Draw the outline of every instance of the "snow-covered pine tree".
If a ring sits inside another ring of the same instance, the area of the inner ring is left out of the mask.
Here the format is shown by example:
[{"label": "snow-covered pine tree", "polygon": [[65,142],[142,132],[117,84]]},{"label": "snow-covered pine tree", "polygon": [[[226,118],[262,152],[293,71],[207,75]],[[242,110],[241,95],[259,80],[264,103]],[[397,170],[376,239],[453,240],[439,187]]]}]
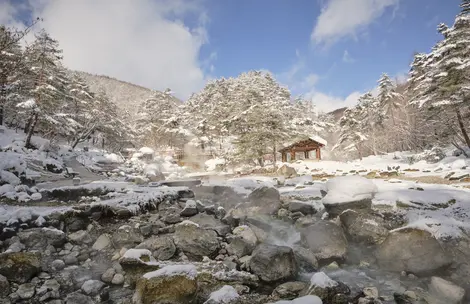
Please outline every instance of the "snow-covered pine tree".
[{"label": "snow-covered pine tree", "polygon": [[60,65],[61,55],[62,51],[58,47],[58,42],[50,37],[49,34],[43,30],[37,34],[34,42],[25,50],[25,61],[28,68],[26,78],[28,94],[29,99],[19,106],[28,107],[29,117],[24,129],[27,134],[25,145],[30,146],[31,137],[40,119],[47,121],[54,122],[54,115],[60,107],[65,95],[65,85],[63,76],[65,73]]},{"label": "snow-covered pine tree", "polygon": [[470,148],[470,137],[468,133],[470,119],[464,119],[470,116],[469,112],[470,100],[470,13],[469,6],[470,1],[464,0],[461,5],[462,11],[456,18],[453,27],[449,28],[443,25],[439,25],[438,29],[444,37],[423,60],[422,55],[414,61],[411,74],[411,82],[415,84],[412,101],[429,110],[429,116],[434,117],[445,114],[448,120],[448,113],[453,111],[456,120],[446,121],[444,126],[448,130],[442,132],[442,137],[450,136],[451,143],[462,150],[461,143]]},{"label": "snow-covered pine tree", "polygon": [[2,25],[0,27],[0,125],[3,125],[5,112],[9,106],[16,104],[20,99],[20,94],[21,78],[23,70],[22,69],[22,52],[17,35],[12,30]]},{"label": "snow-covered pine tree", "polygon": [[393,125],[394,127],[397,123],[396,119],[397,113],[400,109],[401,105],[399,101],[399,94],[395,90],[395,86],[388,75],[384,72],[378,82],[379,93],[378,96],[378,101],[380,106],[383,110],[385,115],[389,116],[392,120]]},{"label": "snow-covered pine tree", "polygon": [[343,116],[340,120],[340,127],[341,127],[339,139],[335,145],[332,150],[335,150],[341,146],[344,146],[343,150],[350,152],[356,150],[360,159],[362,159],[363,153],[363,145],[368,139],[367,135],[363,131],[363,126],[362,122],[363,116],[363,108],[359,103],[356,106],[349,108],[344,112]]}]

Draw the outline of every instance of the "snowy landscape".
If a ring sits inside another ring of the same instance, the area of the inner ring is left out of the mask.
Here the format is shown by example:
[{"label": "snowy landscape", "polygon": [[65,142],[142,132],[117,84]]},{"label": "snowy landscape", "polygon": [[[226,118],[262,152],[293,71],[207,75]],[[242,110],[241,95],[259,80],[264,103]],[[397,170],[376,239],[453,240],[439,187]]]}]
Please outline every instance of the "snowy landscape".
[{"label": "snowy landscape", "polygon": [[117,304],[454,304],[470,303],[470,38],[470,1],[463,0],[453,25],[438,24],[439,40],[429,53],[416,53],[405,81],[391,78],[385,73],[378,77],[377,86],[359,97],[356,104],[331,111],[320,111],[309,98],[295,94],[267,70],[251,70],[233,77],[209,79],[203,88],[183,100],[170,89],[160,91],[113,78],[73,70],[64,64],[60,42],[42,28],[42,19],[22,26],[0,25],[0,304],[25,303],[74,304],[104,303]]}]

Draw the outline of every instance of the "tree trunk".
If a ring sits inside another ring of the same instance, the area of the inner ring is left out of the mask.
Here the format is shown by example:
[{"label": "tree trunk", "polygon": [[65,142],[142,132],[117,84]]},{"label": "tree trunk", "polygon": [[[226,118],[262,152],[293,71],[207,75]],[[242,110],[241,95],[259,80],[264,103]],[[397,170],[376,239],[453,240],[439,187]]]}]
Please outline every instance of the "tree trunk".
[{"label": "tree trunk", "polygon": [[356,148],[358,152],[359,160],[362,160],[362,156],[361,149],[360,145],[356,145]]},{"label": "tree trunk", "polygon": [[28,131],[27,136],[25,143],[25,147],[28,148],[31,146],[31,138],[33,134],[35,127],[38,121],[38,113],[34,113],[32,118],[32,122]]},{"label": "tree trunk", "polygon": [[274,168],[276,168],[277,158],[277,154],[276,156],[277,152],[276,147],[274,144],[273,151],[273,164]]},{"label": "tree trunk", "polygon": [[459,108],[456,108],[456,112],[459,126],[461,130],[463,137],[468,148],[470,148],[470,138],[463,122],[462,116]]},{"label": "tree trunk", "polygon": [[7,99],[7,77],[6,73],[5,66],[2,66],[1,69],[2,70],[2,74],[0,77],[0,87],[1,85],[0,94],[0,125],[3,125],[4,119],[4,111]]},{"label": "tree trunk", "polygon": [[29,117],[27,123],[25,125],[24,129],[24,133],[28,133],[31,125],[33,121],[34,115],[34,113],[32,113]]}]

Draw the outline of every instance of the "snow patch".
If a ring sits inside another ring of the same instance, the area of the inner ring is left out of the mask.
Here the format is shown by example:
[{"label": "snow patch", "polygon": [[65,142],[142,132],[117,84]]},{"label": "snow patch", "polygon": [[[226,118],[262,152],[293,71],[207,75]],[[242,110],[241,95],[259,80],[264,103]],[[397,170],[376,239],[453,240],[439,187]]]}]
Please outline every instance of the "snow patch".
[{"label": "snow patch", "polygon": [[334,287],[338,285],[338,283],[329,277],[323,272],[318,272],[314,274],[313,274],[310,280],[310,287],[319,287],[321,288]]},{"label": "snow patch", "polygon": [[225,285],[220,289],[216,291],[211,293],[209,298],[207,302],[205,303],[212,301],[219,304],[227,304],[236,299],[240,297],[235,289],[235,288],[229,285]]},{"label": "snow patch", "polygon": [[198,272],[196,266],[189,264],[187,265],[172,265],[166,266],[158,270],[144,274],[143,277],[147,279],[150,279],[160,277],[164,277],[183,276],[187,277],[189,279],[194,280],[196,277]]},{"label": "snow patch", "polygon": [[323,204],[335,204],[344,203],[366,199],[372,199],[374,195],[378,190],[376,185],[370,180],[360,176],[344,176],[331,179],[326,182],[327,194],[323,199]]}]

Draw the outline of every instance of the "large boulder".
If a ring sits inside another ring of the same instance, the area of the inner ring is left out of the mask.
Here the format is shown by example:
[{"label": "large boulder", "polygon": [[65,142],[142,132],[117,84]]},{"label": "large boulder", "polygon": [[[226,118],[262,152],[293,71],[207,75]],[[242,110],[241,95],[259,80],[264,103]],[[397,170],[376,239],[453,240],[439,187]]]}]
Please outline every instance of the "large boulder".
[{"label": "large boulder", "polygon": [[314,207],[314,205],[308,202],[297,201],[293,201],[289,203],[289,211],[293,213],[298,212],[300,212],[305,215],[312,215],[316,213],[317,211]]},{"label": "large boulder", "polygon": [[231,240],[228,248],[226,249],[230,252],[240,258],[246,255],[251,255],[257,244],[258,240],[255,234],[249,226],[243,225],[242,226],[236,227],[233,231],[234,236]]},{"label": "large boulder", "polygon": [[351,240],[355,242],[362,242],[368,244],[377,244],[383,242],[390,232],[385,228],[385,223],[383,219],[379,216],[374,215],[362,212],[358,212],[353,210],[347,210],[340,215],[340,220],[342,225],[345,229],[347,237]]},{"label": "large boulder", "polygon": [[262,186],[255,189],[249,194],[248,199],[249,203],[247,207],[256,207],[260,208],[260,212],[264,214],[276,214],[281,206],[280,196],[279,192],[276,188],[267,186]]},{"label": "large boulder", "polygon": [[280,246],[263,243],[257,246],[252,255],[250,262],[250,268],[253,274],[257,275],[262,281],[269,282],[285,281],[293,278],[298,274],[298,270],[293,250],[291,248],[284,246]]},{"label": "large boulder", "polygon": [[135,229],[128,225],[125,225],[121,226],[113,233],[112,238],[112,242],[116,249],[119,249],[123,247],[128,248],[134,247],[135,245],[140,243],[143,241],[143,237],[139,233],[137,229]]},{"label": "large boulder", "polygon": [[198,288],[197,279],[197,270],[195,266],[191,265],[171,265],[153,272],[147,273],[137,282],[136,289],[133,299],[134,304],[152,304],[156,303],[175,304],[188,304],[195,303],[196,299],[196,295]]},{"label": "large boulder", "polygon": [[18,236],[23,244],[29,249],[38,250],[45,250],[48,245],[51,245],[58,248],[62,246],[66,243],[66,235],[63,231],[53,228],[34,228],[25,230],[18,233]]},{"label": "large boulder", "polygon": [[317,270],[319,265],[318,266],[318,261],[316,257],[310,250],[300,246],[294,246],[293,249],[297,264],[300,270],[302,270],[306,272],[312,272]]},{"label": "large boulder", "polygon": [[120,259],[119,263],[126,274],[126,280],[129,285],[134,286],[138,279],[145,273],[157,270],[161,267],[158,264],[150,251],[146,249],[128,249]]},{"label": "large boulder", "polygon": [[429,290],[430,296],[426,299],[429,304],[462,304],[465,296],[465,289],[453,283],[438,277],[433,276],[429,285]]},{"label": "large boulder", "polygon": [[195,223],[199,225],[199,227],[207,230],[211,230],[216,231],[219,236],[224,236],[228,233],[230,232],[230,226],[225,224],[220,220],[211,215],[209,215],[204,213],[200,213],[190,218],[190,221]]},{"label": "large boulder", "polygon": [[329,221],[319,221],[300,229],[301,235],[301,240],[304,246],[310,250],[315,256],[320,264],[327,264],[333,261],[341,261],[345,259],[348,245],[346,238],[341,227]]},{"label": "large boulder", "polygon": [[331,179],[326,182],[326,186],[327,194],[322,200],[325,210],[329,213],[330,217],[335,217],[339,215],[344,211],[348,209],[371,209],[372,199],[377,191],[376,185],[369,179],[359,176],[343,176]]},{"label": "large boulder", "polygon": [[176,247],[173,240],[170,236],[155,236],[157,237],[152,237],[139,244],[135,249],[147,249],[151,251],[154,258],[161,261],[168,260],[174,256],[176,252]]},{"label": "large boulder", "polygon": [[402,271],[410,272],[417,275],[428,275],[445,268],[451,264],[451,260],[441,245],[429,232],[422,230],[410,228],[406,228],[390,233],[383,243],[379,246],[375,253],[378,262],[381,268],[385,270],[401,272]]},{"label": "large boulder", "polygon": [[176,246],[187,255],[190,260],[201,261],[205,255],[212,258],[216,256],[220,247],[216,232],[214,231],[201,228],[196,223],[186,221],[177,225],[176,224],[174,238]]},{"label": "large boulder", "polygon": [[297,172],[296,172],[295,168],[292,167],[287,165],[288,164],[284,164],[277,170],[277,174],[283,176],[287,178],[291,178],[292,177],[297,176]]},{"label": "large boulder", "polygon": [[4,253],[0,254],[0,274],[6,277],[9,281],[14,282],[20,284],[28,282],[32,278],[41,271],[41,266],[40,253],[32,252],[12,252],[8,253]]}]

